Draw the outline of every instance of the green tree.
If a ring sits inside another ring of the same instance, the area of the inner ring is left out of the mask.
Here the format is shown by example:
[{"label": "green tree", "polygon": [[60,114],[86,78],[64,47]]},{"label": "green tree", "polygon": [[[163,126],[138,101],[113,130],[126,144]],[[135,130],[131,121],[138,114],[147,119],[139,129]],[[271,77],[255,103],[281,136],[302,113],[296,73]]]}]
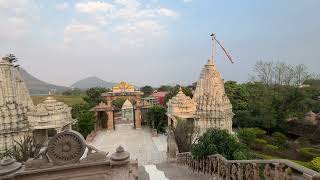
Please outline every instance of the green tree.
[{"label": "green tree", "polygon": [[174,88],[172,86],[166,85],[161,85],[157,90],[161,92],[168,92],[172,90]]},{"label": "green tree", "polygon": [[125,98],[118,98],[112,102],[113,105],[118,108],[121,109],[123,105],[126,100]]},{"label": "green tree", "polygon": [[284,134],[279,132],[274,132],[276,133],[272,133],[272,138],[271,143],[276,146],[278,147],[282,147],[286,146],[288,139]]},{"label": "green tree", "polygon": [[214,154],[220,154],[226,158],[231,160],[234,159],[249,159],[251,156],[246,146],[238,142],[235,136],[229,134],[227,131],[218,129],[210,128],[199,138],[198,143],[193,146],[191,151],[194,158],[198,159]]},{"label": "green tree", "polygon": [[91,107],[97,106],[96,105],[102,101],[102,99],[101,94],[108,91],[108,89],[99,87],[93,87],[95,88],[91,88],[86,91],[86,96],[84,97],[83,98],[86,103],[89,103],[87,104]]},{"label": "green tree", "polygon": [[262,130],[258,128],[242,128],[244,129],[240,129],[237,133],[237,137],[239,138],[240,142],[245,143],[243,144],[249,145],[253,143],[254,141],[255,143],[256,138],[260,138],[266,134],[266,131]]},{"label": "green tree", "polygon": [[165,128],[167,127],[167,120],[166,111],[164,107],[158,106],[154,106],[150,108],[149,108],[147,113],[146,116],[147,122],[150,127],[155,129],[159,132],[165,132]]},{"label": "green tree", "polygon": [[227,81],[225,84],[225,90],[230,100],[233,107],[233,112],[248,110],[248,107],[250,95],[249,91],[248,91],[246,86],[241,84],[237,84],[237,82],[233,81]]},{"label": "green tree", "polygon": [[[168,92],[165,97],[165,102],[167,102],[172,98],[178,94],[180,87],[181,86],[177,85]],[[187,87],[181,87],[183,92],[185,95],[190,97],[191,99],[193,96],[192,89]]]},{"label": "green tree", "polygon": [[144,93],[144,97],[146,97],[150,96],[153,92],[154,91],[152,87],[147,85],[142,87],[141,86],[140,91],[142,91]]},{"label": "green tree", "polygon": [[77,131],[83,135],[85,139],[94,129],[95,123],[95,116],[93,112],[88,111],[84,111],[80,113],[78,118],[77,121]]}]

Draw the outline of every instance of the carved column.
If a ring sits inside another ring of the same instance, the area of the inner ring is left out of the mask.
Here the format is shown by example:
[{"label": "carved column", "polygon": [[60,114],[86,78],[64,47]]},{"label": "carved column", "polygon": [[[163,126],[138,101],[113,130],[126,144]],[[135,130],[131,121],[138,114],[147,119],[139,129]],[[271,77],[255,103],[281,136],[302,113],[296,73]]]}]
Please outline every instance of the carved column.
[{"label": "carved column", "polygon": [[110,130],[114,130],[114,126],[113,123],[114,119],[113,115],[113,111],[108,111],[107,114],[108,116],[107,119],[108,117],[107,122],[107,129]]}]

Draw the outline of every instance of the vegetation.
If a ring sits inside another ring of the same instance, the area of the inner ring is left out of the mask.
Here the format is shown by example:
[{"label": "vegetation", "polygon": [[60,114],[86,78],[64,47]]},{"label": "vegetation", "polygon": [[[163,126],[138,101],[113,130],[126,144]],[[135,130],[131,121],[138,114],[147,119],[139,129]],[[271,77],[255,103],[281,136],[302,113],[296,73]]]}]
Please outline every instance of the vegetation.
[{"label": "vegetation", "polygon": [[250,159],[252,156],[249,152],[247,147],[243,144],[238,142],[235,136],[229,134],[227,131],[218,129],[211,128],[206,131],[203,135],[199,137],[197,144],[196,144],[192,147],[192,151],[191,151],[194,158],[199,159],[209,155],[216,154],[220,154],[224,156],[226,158],[230,160],[236,159],[240,160],[241,159]]},{"label": "vegetation", "polygon": [[311,165],[313,169],[319,172],[320,172],[320,156],[315,158],[311,161]]},{"label": "vegetation", "polygon": [[94,113],[89,110],[94,107],[99,103],[102,101],[101,94],[104,92],[108,91],[108,89],[97,87],[96,88],[92,88],[88,89],[85,93],[86,94],[83,98],[83,102],[82,103],[74,104],[72,107],[72,112],[71,110],[72,116],[75,120],[76,118],[76,122],[73,126],[73,129],[77,130],[79,132],[86,138],[94,129],[95,121],[95,117]]},{"label": "vegetation", "polygon": [[262,130],[258,128],[243,128],[238,131],[237,135],[240,141],[241,142],[247,145],[251,145],[253,143],[264,143],[265,140],[263,139],[258,139],[256,138],[260,138],[266,134],[266,131]]},{"label": "vegetation", "polygon": [[154,91],[152,87],[147,85],[142,87],[141,86],[140,91],[142,91],[144,93],[144,97],[146,97],[150,96],[153,92]]},{"label": "vegetation", "polygon": [[113,105],[119,109],[121,109],[126,100],[125,98],[119,98],[115,100],[112,102]]},{"label": "vegetation", "polygon": [[109,90],[109,89],[98,87],[94,87],[96,88],[91,88],[86,91],[86,95],[83,98],[83,99],[90,107],[94,107],[99,103],[103,100],[102,99],[101,94],[105,92],[108,92]]},{"label": "vegetation", "polygon": [[200,129],[194,125],[193,121],[191,121],[184,119],[178,119],[177,123],[175,128],[173,128],[174,135],[180,152],[190,152],[192,147],[198,138],[200,131],[199,132]]},{"label": "vegetation", "polygon": [[[38,156],[40,151],[43,146],[43,142],[38,143],[34,142],[33,137],[31,136],[24,136],[23,138],[17,141],[15,139],[13,147],[5,152],[2,156],[5,157],[5,156],[10,157],[15,159],[19,162],[26,162],[28,159],[37,157]],[[1,160],[1,156],[0,158]]]},{"label": "vegetation", "polygon": [[[172,98],[178,94],[180,87],[179,85],[178,85],[174,87],[169,90],[165,97],[165,102],[167,102]],[[192,89],[188,87],[182,87],[182,90],[185,95],[190,97],[191,99],[193,96]]]},{"label": "vegetation", "polygon": [[164,107],[158,106],[154,106],[149,109],[146,115],[147,122],[150,127],[157,130],[157,132],[165,132],[165,130],[167,126],[167,122],[166,109]]}]

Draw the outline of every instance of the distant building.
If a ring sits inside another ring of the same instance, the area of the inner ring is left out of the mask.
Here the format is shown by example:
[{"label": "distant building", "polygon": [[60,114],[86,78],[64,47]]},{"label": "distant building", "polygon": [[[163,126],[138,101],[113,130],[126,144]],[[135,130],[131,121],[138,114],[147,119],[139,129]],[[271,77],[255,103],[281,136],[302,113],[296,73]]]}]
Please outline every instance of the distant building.
[{"label": "distant building", "polygon": [[159,105],[164,106],[165,106],[165,97],[168,92],[154,92],[151,96],[155,98],[157,101]]}]

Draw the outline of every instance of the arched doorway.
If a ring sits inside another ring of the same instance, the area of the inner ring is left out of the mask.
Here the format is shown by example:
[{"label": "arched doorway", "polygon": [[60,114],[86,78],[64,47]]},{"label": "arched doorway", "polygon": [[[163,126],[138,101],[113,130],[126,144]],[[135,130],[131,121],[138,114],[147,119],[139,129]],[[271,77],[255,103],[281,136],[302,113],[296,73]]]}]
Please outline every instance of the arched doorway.
[{"label": "arched doorway", "polygon": [[134,108],[132,103],[127,99],[123,104],[121,108],[121,114],[120,118],[117,118],[115,122],[115,125],[116,129],[130,129],[134,128]]}]

